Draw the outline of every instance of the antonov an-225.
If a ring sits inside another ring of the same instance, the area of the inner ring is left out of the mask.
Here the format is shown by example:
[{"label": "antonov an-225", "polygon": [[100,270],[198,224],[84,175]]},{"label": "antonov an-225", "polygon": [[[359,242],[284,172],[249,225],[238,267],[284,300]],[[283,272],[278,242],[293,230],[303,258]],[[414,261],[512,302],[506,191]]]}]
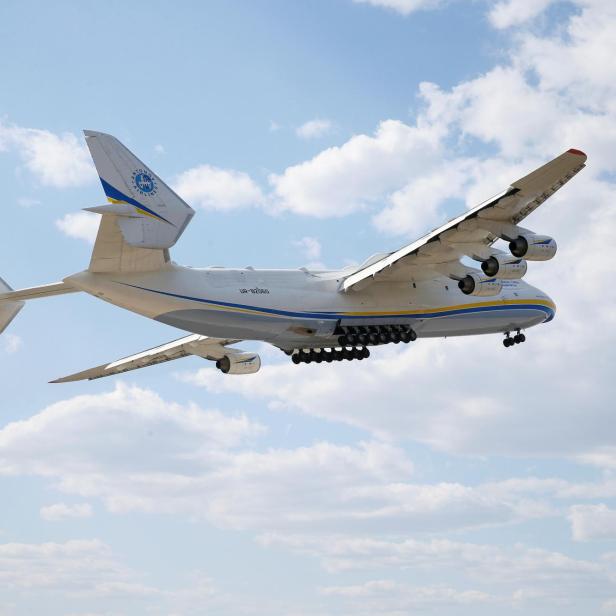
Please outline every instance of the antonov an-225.
[{"label": "antonov an-225", "polygon": [[[525,341],[523,330],[553,319],[556,305],[545,293],[523,281],[528,261],[551,260],[557,249],[555,240],[522,227],[518,224],[585,166],[586,154],[573,148],[514,183],[499,194],[395,252],[374,255],[360,265],[337,270],[281,269],[274,270],[182,267],[171,260],[169,252],[193,217],[194,211],[152,171],[112,135],[85,130],[85,137],[109,204],[86,209],[102,216],[89,267],[56,283],[14,291],[0,279],[0,333],[29,299],[82,292],[192,334],[135,355],[52,381],[63,382],[104,377],[191,355],[214,361],[218,369],[227,374],[255,373],[261,366],[260,356],[231,346],[243,340],[262,340],[283,350],[295,364],[327,362],[368,358],[370,346],[413,341],[419,338],[503,333],[505,348]],[[493,247],[498,238],[508,242],[508,253]],[[474,260],[478,268],[467,265]]]}]

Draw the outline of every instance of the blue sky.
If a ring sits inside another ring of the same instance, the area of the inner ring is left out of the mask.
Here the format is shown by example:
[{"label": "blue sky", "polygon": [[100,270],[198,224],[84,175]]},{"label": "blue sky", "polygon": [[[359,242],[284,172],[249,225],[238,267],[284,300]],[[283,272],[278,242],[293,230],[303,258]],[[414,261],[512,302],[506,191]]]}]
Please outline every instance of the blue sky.
[{"label": "blue sky", "polygon": [[98,217],[79,211],[104,201],[80,132],[83,127],[113,133],[176,188],[198,212],[171,255],[179,264],[270,267],[341,266],[399,246],[492,194],[570,146],[588,152],[589,167],[528,220],[529,228],[556,237],[560,252],[552,262],[534,264],[526,278],[553,296],[559,308],[554,322],[529,332],[527,344],[505,353],[498,337],[421,341],[407,348],[378,349],[369,362],[294,367],[279,352],[251,343],[262,354],[264,369],[249,377],[227,378],[196,357],[140,371],[121,378],[58,386],[48,380],[175,339],[179,332],[79,294],[30,302],[0,339],[3,399],[0,423],[0,614],[273,614],[301,616],[356,614],[616,614],[616,432],[613,421],[614,275],[609,249],[616,227],[614,192],[616,12],[608,1],[341,0],[328,2],[41,3],[4,2],[0,10],[0,165],[3,217],[0,275],[16,288],[55,281],[87,266]]}]

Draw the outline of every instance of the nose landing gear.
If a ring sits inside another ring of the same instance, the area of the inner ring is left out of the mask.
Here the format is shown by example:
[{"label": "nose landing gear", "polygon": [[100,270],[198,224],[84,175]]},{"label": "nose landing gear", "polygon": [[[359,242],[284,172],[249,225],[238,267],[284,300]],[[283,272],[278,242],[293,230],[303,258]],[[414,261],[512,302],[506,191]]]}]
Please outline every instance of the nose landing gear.
[{"label": "nose landing gear", "polygon": [[521,330],[517,328],[515,336],[511,337],[510,332],[506,332],[505,337],[503,341],[503,345],[507,348],[512,346],[515,344],[519,344],[525,342],[526,338],[524,334],[519,331]]}]

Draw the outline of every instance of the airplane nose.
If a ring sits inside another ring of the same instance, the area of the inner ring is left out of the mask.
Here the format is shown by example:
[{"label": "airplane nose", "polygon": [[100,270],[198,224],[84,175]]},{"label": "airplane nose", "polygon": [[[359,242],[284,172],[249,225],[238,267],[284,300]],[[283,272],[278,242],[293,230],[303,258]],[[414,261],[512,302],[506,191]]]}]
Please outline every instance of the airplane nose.
[{"label": "airplane nose", "polygon": [[546,320],[544,321],[545,323],[549,322],[554,319],[556,312],[556,305],[554,301],[546,294],[542,294],[542,303],[545,304],[547,310],[549,311]]}]

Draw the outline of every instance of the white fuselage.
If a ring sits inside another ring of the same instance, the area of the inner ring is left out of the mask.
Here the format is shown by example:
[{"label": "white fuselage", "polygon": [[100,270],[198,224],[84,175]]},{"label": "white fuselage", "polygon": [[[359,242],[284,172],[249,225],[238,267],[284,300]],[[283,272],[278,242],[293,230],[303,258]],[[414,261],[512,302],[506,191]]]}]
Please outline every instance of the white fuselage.
[{"label": "white fuselage", "polygon": [[311,272],[304,270],[267,270],[212,268],[196,269],[170,264],[153,273],[114,274],[83,272],[65,279],[76,287],[120,307],[187,331],[207,336],[265,341],[287,350],[295,348],[322,348],[336,345],[335,326],[407,324],[421,337],[455,336],[505,332],[528,328],[552,319],[556,306],[546,294],[520,280],[503,282],[502,293],[492,297],[476,297],[464,295],[455,282],[446,277],[416,282],[375,282],[363,291],[340,292],[337,288],[343,273],[337,271]]}]

